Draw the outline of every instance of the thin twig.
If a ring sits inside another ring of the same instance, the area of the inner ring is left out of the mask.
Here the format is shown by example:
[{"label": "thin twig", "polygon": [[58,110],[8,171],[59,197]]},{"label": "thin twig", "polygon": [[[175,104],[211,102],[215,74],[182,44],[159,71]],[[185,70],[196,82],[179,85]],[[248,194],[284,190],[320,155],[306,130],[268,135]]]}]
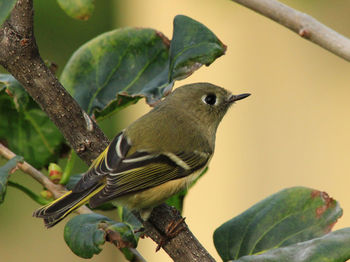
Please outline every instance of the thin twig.
[{"label": "thin twig", "polygon": [[[57,198],[63,195],[65,190],[63,186],[54,184],[51,180],[42,173],[36,169],[28,163],[24,161],[23,163],[18,163],[17,166],[25,173],[26,173],[36,180],[51,192],[52,192],[55,198]],[[10,159],[16,156],[13,152],[0,143],[0,155],[1,155],[7,159]]]},{"label": "thin twig", "polygon": [[[55,184],[42,173],[26,162],[24,160],[23,163],[17,163],[17,167],[25,173],[31,176],[49,190],[53,195],[55,199],[56,199],[68,191],[61,185]],[[17,155],[0,143],[0,155],[9,160]],[[144,262],[145,260],[139,252],[133,248],[125,247],[132,253],[134,257],[133,262]],[[78,214],[90,214],[94,212],[86,206],[84,205],[74,211]]]},{"label": "thin twig", "polygon": [[[23,86],[25,89],[42,108],[56,125],[65,137],[71,146],[77,153],[88,165],[105,149],[109,142],[107,138],[95,122],[91,120],[64,88],[57,79],[47,67],[40,56],[36,43],[33,31],[33,0],[18,0],[15,7],[11,13],[10,18],[4,23],[0,29],[0,64],[6,68]],[[193,254],[201,254],[200,261],[214,261],[205,249],[194,236],[187,227],[182,233],[187,233],[175,237],[168,243],[166,251],[173,250],[188,249],[189,243],[196,242],[193,246],[198,250],[192,250]],[[154,212],[153,221],[170,221],[175,219],[171,212],[166,212],[160,213]],[[155,228],[150,226],[147,230],[156,234],[160,234]],[[38,176],[36,179],[44,185],[47,181]],[[182,261],[190,261],[192,259],[181,256]],[[152,239],[160,240],[161,237]]]},{"label": "thin twig", "polygon": [[328,27],[318,21],[309,15],[296,10],[275,0],[231,0],[246,7],[271,19],[295,32],[304,38],[309,40],[318,45],[344,59],[350,62],[350,39],[349,39]]},{"label": "thin twig", "polygon": [[[29,175],[36,180],[52,193],[55,199],[61,197],[64,193],[68,192],[67,191],[63,186],[58,184],[54,184],[50,179],[41,172],[25,161],[22,162],[24,163],[18,163],[17,165],[20,170]],[[16,156],[16,154],[14,153],[2,144],[0,142],[0,155],[9,160],[10,159]],[[88,207],[84,206],[83,206],[75,211],[79,214],[92,213],[92,212]]]}]

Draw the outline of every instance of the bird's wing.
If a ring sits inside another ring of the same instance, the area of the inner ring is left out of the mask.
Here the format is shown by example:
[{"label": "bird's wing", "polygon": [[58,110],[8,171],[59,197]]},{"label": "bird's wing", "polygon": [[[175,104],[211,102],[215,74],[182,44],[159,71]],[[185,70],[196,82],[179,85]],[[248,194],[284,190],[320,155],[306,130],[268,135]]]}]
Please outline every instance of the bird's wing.
[{"label": "bird's wing", "polygon": [[90,205],[97,206],[105,202],[126,194],[140,191],[163,184],[163,183],[186,176],[199,169],[205,166],[210,158],[210,153],[198,152],[186,152],[176,153],[165,152],[157,154],[146,152],[148,151],[136,151],[135,153],[122,160],[119,164],[115,172],[111,173],[106,176],[106,186],[96,195],[90,200]]},{"label": "bird's wing", "polygon": [[125,157],[131,146],[124,134],[124,132],[120,132],[113,140],[109,145],[94,161],[87,172],[83,176],[75,186],[72,192],[81,192],[91,187],[104,178],[110,173],[116,170],[120,163]]},{"label": "bird's wing", "polygon": [[131,147],[131,143],[126,136],[124,132],[120,132],[113,140],[100,156],[94,161],[90,168],[72,190],[74,192],[81,192],[104,180],[105,186],[101,191],[90,200],[90,205],[97,206],[102,203],[123,195],[130,193],[144,190],[164,183],[168,181],[184,177],[205,166],[210,158],[211,153],[195,151],[191,152],[180,152],[176,153],[168,152],[150,152],[146,150],[140,150],[135,152],[128,156],[128,152]]}]

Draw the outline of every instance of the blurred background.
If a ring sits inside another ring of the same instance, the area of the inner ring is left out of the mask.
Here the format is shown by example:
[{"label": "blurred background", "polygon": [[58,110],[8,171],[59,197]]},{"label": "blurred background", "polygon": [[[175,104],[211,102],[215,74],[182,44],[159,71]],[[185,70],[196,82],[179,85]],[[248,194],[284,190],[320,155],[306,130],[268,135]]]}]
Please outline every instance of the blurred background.
[{"label": "blurred background", "polygon": [[[72,53],[83,43],[104,32],[120,27],[130,26],[155,28],[171,38],[173,17],[180,13],[206,24],[228,47],[227,53],[208,67],[203,67],[187,79],[176,83],[176,87],[190,82],[207,81],[224,87],[235,93],[251,92],[252,96],[234,105],[219,127],[215,153],[208,172],[191,190],[185,201],[184,215],[191,230],[208,251],[219,261],[212,239],[213,231],[220,225],[269,195],[288,187],[303,186],[325,191],[340,203],[344,210],[344,215],[335,226],[336,229],[350,226],[350,122],[349,118],[350,108],[350,64],[334,55],[307,41],[285,28],[233,2],[225,0],[210,1],[206,0],[140,0],[96,1],[96,9],[91,19],[86,22],[72,20],[61,10],[55,1],[43,1],[35,0],[35,33],[42,57],[58,64],[60,72]],[[5,203],[0,206],[0,261],[84,261],[72,253],[63,240],[64,222],[49,230],[44,228],[41,220],[32,218],[31,214],[38,205],[16,189],[9,188]],[[349,0],[314,0],[295,0],[283,2],[314,17],[345,36],[350,36]],[[142,99],[137,105],[129,107],[113,118],[105,120],[101,125],[110,137],[150,109]],[[155,245],[150,239],[140,240],[139,251],[149,261],[171,261],[163,251],[155,253]],[[107,243],[100,255],[92,257],[91,261],[126,261],[111,244]],[[12,178],[39,191],[40,187],[27,176],[18,172]],[[82,165],[76,169],[85,170],[86,166]]]}]

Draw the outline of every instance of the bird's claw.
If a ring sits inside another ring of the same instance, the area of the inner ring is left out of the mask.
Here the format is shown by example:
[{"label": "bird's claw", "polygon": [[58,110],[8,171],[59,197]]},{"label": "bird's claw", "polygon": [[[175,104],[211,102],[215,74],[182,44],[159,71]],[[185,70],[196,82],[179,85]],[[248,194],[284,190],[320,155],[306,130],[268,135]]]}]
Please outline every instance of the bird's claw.
[{"label": "bird's claw", "polygon": [[160,241],[156,249],[156,252],[160,250],[165,244],[166,242],[175,237],[182,231],[186,228],[183,224],[185,217],[184,217],[177,221],[171,221],[167,226],[165,230],[164,235]]}]

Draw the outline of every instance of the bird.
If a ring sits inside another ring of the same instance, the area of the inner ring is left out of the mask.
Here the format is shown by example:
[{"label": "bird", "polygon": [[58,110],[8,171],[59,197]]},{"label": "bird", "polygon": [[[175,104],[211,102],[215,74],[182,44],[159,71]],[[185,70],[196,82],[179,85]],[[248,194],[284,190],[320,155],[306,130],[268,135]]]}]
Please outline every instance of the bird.
[{"label": "bird", "polygon": [[92,209],[106,202],[111,202],[139,212],[141,217],[145,222],[149,217],[153,208],[157,206],[173,195],[188,187],[201,173],[208,165],[214,152],[215,146],[216,131],[222,119],[232,104],[237,101],[249,97],[249,93],[234,95],[228,90],[210,83],[201,82],[185,85],[177,88],[157,104],[154,108],[131,124],[119,133],[115,137],[103,152],[97,157],[72,190],[54,201],[34,211],[33,216],[44,219],[45,226],[49,228],[55,225],[80,206],[87,203]]}]

